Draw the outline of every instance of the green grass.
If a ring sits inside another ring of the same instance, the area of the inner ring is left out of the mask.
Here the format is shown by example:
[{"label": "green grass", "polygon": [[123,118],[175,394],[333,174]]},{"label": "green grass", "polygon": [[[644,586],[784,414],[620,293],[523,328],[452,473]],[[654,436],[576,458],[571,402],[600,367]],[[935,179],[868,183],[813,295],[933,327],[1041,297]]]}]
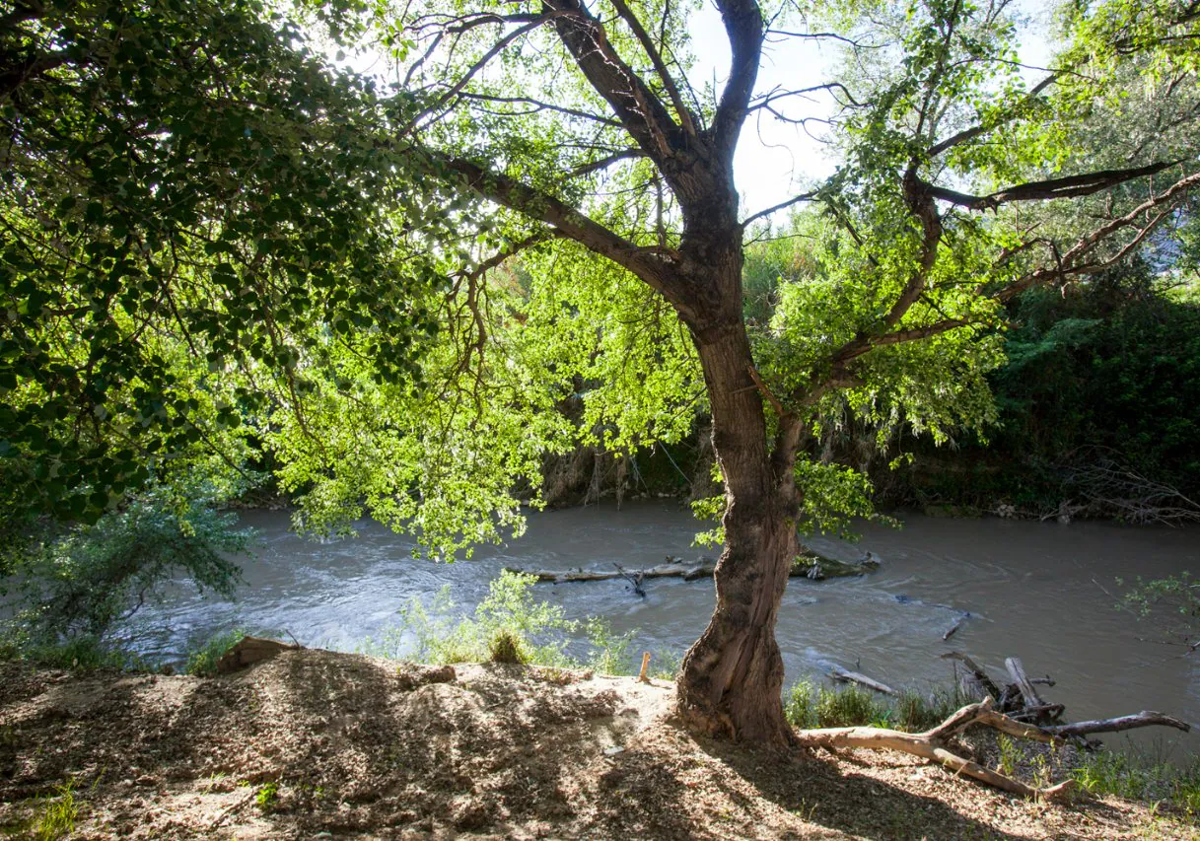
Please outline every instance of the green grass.
[{"label": "green grass", "polygon": [[55,841],[73,832],[79,813],[79,805],[76,800],[74,791],[75,781],[74,779],[55,787],[55,795],[46,797],[33,821],[32,830],[35,841]]},{"label": "green grass", "polygon": [[217,672],[217,662],[230,648],[246,636],[247,632],[241,628],[229,631],[218,633],[190,652],[185,668],[186,674],[196,676],[214,676]]},{"label": "green grass", "polygon": [[1128,799],[1152,802],[1163,802],[1187,816],[1192,821],[1200,820],[1200,757],[1191,756],[1186,764],[1178,765],[1166,761],[1152,751],[1132,748],[1119,752],[1105,749],[1083,754],[1072,774],[1084,790],[1098,796],[1110,795]]},{"label": "green grass", "polygon": [[829,687],[803,680],[790,687],[784,698],[785,713],[790,723],[799,728],[863,726],[872,725],[913,732],[926,730],[941,722],[953,712],[971,701],[957,692],[941,690],[925,693],[907,690],[898,697],[890,698],[857,686]]}]

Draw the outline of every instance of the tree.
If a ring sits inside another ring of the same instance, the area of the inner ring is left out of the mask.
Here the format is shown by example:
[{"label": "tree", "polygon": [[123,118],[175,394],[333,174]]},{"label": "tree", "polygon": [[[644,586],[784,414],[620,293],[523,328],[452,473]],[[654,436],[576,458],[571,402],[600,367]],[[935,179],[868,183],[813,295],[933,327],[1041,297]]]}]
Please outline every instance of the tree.
[{"label": "tree", "polygon": [[[984,411],[976,385],[996,350],[975,328],[999,322],[999,305],[1034,284],[1066,283],[1121,260],[1171,216],[1199,177],[1193,172],[1194,149],[1175,159],[1152,140],[1132,149],[1122,166],[1102,165],[1081,127],[1089,110],[1114,107],[1130,80],[1194,91],[1195,5],[1114,3],[1079,6],[1064,19],[1074,45],[1030,88],[1019,72],[1007,4],[933,0],[898,10],[870,3],[766,10],[753,0],[717,2],[732,54],[728,77],[720,91],[696,91],[686,80],[688,8],[673,4],[548,0],[526,11],[482,2],[468,9],[431,3],[379,8],[323,7],[321,13],[343,37],[372,25],[385,34],[414,104],[405,144],[509,214],[507,224],[528,226],[519,246],[547,236],[570,240],[640,280],[669,306],[686,329],[702,374],[725,493],[722,554],[716,573],[717,606],[708,627],[684,660],[678,683],[679,710],[698,728],[756,741],[783,742],[790,738],[779,700],[784,670],[772,633],[807,498],[797,478],[812,469],[802,450],[832,400],[846,399],[861,412],[887,404],[936,430]],[[819,88],[831,97],[846,163],[830,182],[792,200],[819,202],[826,212],[818,249],[827,270],[823,281],[792,285],[769,328],[749,329],[744,316],[742,277],[747,226],[767,213],[741,214],[731,161],[747,117],[815,91],[754,89],[770,34],[800,40],[839,38],[851,44],[846,76]],[[1058,223],[1026,205],[1104,196],[1087,222]],[[838,36],[821,31],[822,21],[842,28]]]},{"label": "tree", "polygon": [[[195,288],[194,310],[133,322],[99,343],[105,354],[151,334],[172,349],[202,340],[165,368],[186,371],[211,346],[221,379],[157,380],[177,400],[161,414],[183,429],[222,410],[200,399],[237,384],[237,417],[275,460],[282,484],[303,495],[303,524],[329,529],[363,512],[419,532],[435,551],[452,551],[518,522],[512,485],[536,478],[542,452],[573,446],[580,432],[553,410],[564,395],[582,390],[588,418],[614,446],[677,438],[700,403],[711,413],[714,447],[725,489],[714,617],[685,658],[678,680],[678,709],[695,728],[761,743],[791,740],[780,699],[784,671],[773,630],[802,523],[818,517],[822,488],[845,488],[844,475],[809,455],[813,433],[844,409],[945,434],[952,425],[985,421],[991,411],[982,374],[998,361],[1002,303],[1033,285],[1071,282],[1121,260],[1172,217],[1199,178],[1185,118],[1174,133],[1119,145],[1129,156],[1117,166],[1098,156],[1084,127],[1090,110],[1113,108],[1135,83],[1163,102],[1194,90],[1197,7],[1180,2],[1079,4],[1063,19],[1073,44],[1031,88],[1020,75],[1006,3],[924,0],[902,11],[871,2],[766,9],[753,0],[718,1],[733,60],[720,91],[687,84],[689,6],[655,2],[551,0],[529,6],[481,2],[472,8],[431,1],[425,4],[312,3],[310,9],[344,43],[378,42],[396,62],[394,93],[321,94],[324,105],[277,122],[270,172],[230,160],[233,187],[171,230],[209,255],[201,229],[214,224],[238,260],[202,260],[153,289]],[[778,208],[741,213],[732,159],[747,118],[763,112],[802,121],[784,109],[815,92],[832,98],[832,134],[845,162],[835,177],[786,203],[812,202],[813,270],[786,284],[769,324],[747,324],[742,279],[747,231]],[[6,74],[6,118],[29,136],[23,114],[63,80],[55,52],[62,32],[25,5],[1,24],[23,51]],[[32,407],[42,394],[67,394],[62,415],[78,427],[77,390],[47,381],[37,339],[28,339],[12,380],[23,397],[18,458],[32,488],[70,430],[43,440]],[[843,77],[813,90],[755,90],[769,35],[793,43],[832,39],[849,45]],[[289,114],[288,92],[331,89],[282,47],[269,55],[307,82],[280,85],[285,101],[255,102],[260,64],[242,65],[235,49],[221,60],[244,74],[231,99],[221,71],[206,77],[220,108],[239,107],[235,124]],[[132,90],[161,66],[110,75],[73,65],[69,84],[108,79],[111,95],[138,114],[134,135],[160,153],[187,133],[180,122],[163,126]],[[56,228],[13,191],[6,205],[58,255]],[[22,281],[48,286],[44,265],[19,255],[4,258]],[[48,330],[46,344],[71,357],[41,308],[16,324]],[[100,473],[70,479],[67,496],[117,487]],[[29,171],[56,157],[53,137],[30,146]],[[205,140],[249,155],[233,130]],[[195,159],[191,151],[152,166],[154,176]],[[183,21],[170,3],[133,6]],[[302,201],[279,218],[269,208],[294,194]],[[166,56],[170,67],[193,67],[186,50]],[[52,183],[37,188],[41,208],[54,206]],[[132,419],[157,416],[154,406],[125,410]],[[1055,213],[1064,201],[1082,202],[1082,213]],[[67,374],[91,371],[80,356]],[[502,274],[519,254],[522,272]],[[125,312],[142,312],[137,291]]]}]

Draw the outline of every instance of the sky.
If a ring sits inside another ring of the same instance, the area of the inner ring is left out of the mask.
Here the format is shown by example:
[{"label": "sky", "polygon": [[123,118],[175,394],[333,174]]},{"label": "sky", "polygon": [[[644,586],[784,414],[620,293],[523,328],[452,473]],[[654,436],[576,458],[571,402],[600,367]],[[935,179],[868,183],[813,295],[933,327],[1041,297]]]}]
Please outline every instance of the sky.
[{"label": "sky", "polygon": [[[834,172],[835,162],[824,146],[799,126],[780,121],[760,110],[745,123],[735,158],[735,176],[741,195],[742,218],[786,201]],[[778,86],[787,89],[810,87],[832,79],[831,69],[839,54],[835,44],[786,38],[767,42],[758,76],[756,94]],[[688,78],[695,89],[702,91],[706,80],[721,89],[729,71],[730,53],[727,36],[713,0],[707,0],[691,22],[692,47],[697,59]],[[1051,4],[1043,0],[1014,0],[1013,7],[1029,20],[1022,29],[1021,60],[1032,67],[1044,67],[1052,50],[1045,37]],[[365,52],[335,62],[361,73],[382,73],[387,64],[377,53]],[[808,103],[796,103],[788,112],[808,116],[827,116],[832,103],[828,97],[819,97]],[[1031,69],[1026,75],[1033,83],[1043,75]],[[326,48],[331,60],[337,48],[330,45]],[[598,0],[587,0],[594,7]]]},{"label": "sky", "polygon": [[[746,122],[735,158],[735,177],[742,195],[742,217],[783,202],[834,172],[834,162],[824,147],[799,126],[784,123],[763,112]],[[809,87],[829,80],[838,52],[834,45],[786,39],[766,46],[755,92],[762,92],[777,85],[791,89]],[[730,60],[728,41],[715,5],[710,0],[695,17],[691,34],[697,61],[690,78],[698,88],[704,79],[722,81],[727,77]],[[1047,30],[1049,5],[1042,0],[1018,0],[1013,4],[1029,21],[1021,30],[1021,61],[1033,67],[1044,67],[1052,50],[1044,35]],[[827,96],[793,109],[793,113],[817,116],[827,115],[831,104]],[[1042,74],[1032,70],[1027,73],[1028,78],[1040,79]]]}]

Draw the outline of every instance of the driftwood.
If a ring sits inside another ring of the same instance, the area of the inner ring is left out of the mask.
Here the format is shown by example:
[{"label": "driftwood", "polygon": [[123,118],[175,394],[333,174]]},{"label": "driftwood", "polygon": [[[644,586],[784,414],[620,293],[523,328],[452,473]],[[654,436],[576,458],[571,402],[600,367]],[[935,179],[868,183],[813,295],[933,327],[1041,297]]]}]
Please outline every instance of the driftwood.
[{"label": "driftwood", "polygon": [[[1059,798],[1075,787],[1075,780],[1069,780],[1047,787],[1032,786],[962,757],[955,745],[956,738],[972,725],[985,725],[1011,736],[1051,743],[1060,743],[1066,738],[1101,732],[1116,732],[1140,727],[1160,725],[1188,731],[1189,724],[1158,712],[1147,711],[1115,718],[1066,724],[1038,725],[1063,715],[1064,707],[1060,704],[1048,704],[1038,696],[1019,658],[1008,658],[1005,666],[1015,682],[1001,690],[982,667],[965,654],[955,651],[941,656],[962,663],[987,697],[960,709],[934,728],[920,733],[908,733],[890,729],[863,726],[801,730],[796,733],[797,743],[808,748],[896,750],[937,762],[955,772],[1011,793],[1044,799]],[[830,672],[834,680],[851,681],[890,695],[898,694],[889,687],[862,675],[834,666]],[[1036,681],[1054,685],[1047,676]]]},{"label": "driftwood", "polygon": [[[705,558],[695,562],[687,562],[669,555],[665,563],[634,571],[628,570],[614,563],[615,570],[530,570],[505,567],[506,572],[536,576],[538,582],[559,583],[611,580],[623,578],[633,583],[635,591],[642,595],[641,582],[646,579],[669,577],[677,577],[687,581],[713,577],[717,561]],[[855,562],[844,562],[811,553],[798,556],[793,563],[789,575],[793,577],[804,577],[814,580],[861,575],[877,569],[881,562],[874,553],[868,552],[864,558]]]},{"label": "driftwood", "polygon": [[226,651],[217,662],[216,669],[219,674],[228,674],[272,658],[283,651],[302,649],[298,643],[291,645],[274,640],[245,636]]},{"label": "driftwood", "polygon": [[1002,693],[999,688],[990,677],[987,672],[968,656],[960,652],[953,651],[942,655],[942,659],[950,659],[962,662],[982,688],[995,700],[999,701]]},{"label": "driftwood", "polygon": [[[536,576],[539,582],[559,583],[609,580],[621,578],[631,580],[631,573],[618,566],[616,570],[585,570],[581,569],[561,571],[543,570],[525,570],[505,567],[506,572],[523,574]],[[716,565],[715,561],[704,561],[694,564],[688,564],[678,561],[671,562],[639,570],[632,574],[643,580],[664,577],[678,577],[688,580],[712,576]]]},{"label": "driftwood", "polygon": [[954,623],[942,636],[942,640],[945,641],[955,634],[970,617],[971,613],[963,613]]},{"label": "driftwood", "polygon": [[1167,726],[1186,732],[1190,731],[1190,725],[1173,717],[1154,711],[1143,711],[1138,713],[1106,719],[1084,721],[1041,728],[1046,732],[1059,737],[1080,736],[1093,733],[1114,732],[1149,726]]},{"label": "driftwood", "polygon": [[1019,722],[994,710],[992,698],[963,707],[936,727],[921,733],[907,733],[890,729],[867,727],[826,728],[798,731],[797,737],[801,745],[811,747],[897,750],[937,762],[957,773],[979,780],[1002,790],[1019,795],[1049,799],[1060,797],[1075,787],[1075,780],[1070,780],[1045,788],[1034,787],[994,771],[958,755],[951,750],[952,740],[970,725],[979,724],[989,726],[1009,735],[1046,742],[1058,742],[1059,738],[1031,725]]},{"label": "driftwood", "polygon": [[1023,706],[1029,708],[1046,706],[1046,702],[1041,698],[1029,679],[1019,658],[1011,657],[1005,660],[1006,669],[1020,691],[1023,701]]},{"label": "driftwood", "polygon": [[835,665],[830,669],[830,677],[836,681],[856,683],[878,692],[892,696],[899,696],[898,692],[892,688],[860,673],[843,669]]}]

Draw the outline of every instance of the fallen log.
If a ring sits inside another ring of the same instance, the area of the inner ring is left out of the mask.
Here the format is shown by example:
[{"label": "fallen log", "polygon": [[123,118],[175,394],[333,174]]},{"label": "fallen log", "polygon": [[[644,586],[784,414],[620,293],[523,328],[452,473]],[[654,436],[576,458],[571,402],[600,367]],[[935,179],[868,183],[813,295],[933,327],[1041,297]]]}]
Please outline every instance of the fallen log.
[{"label": "fallen log", "polygon": [[1106,732],[1117,732],[1149,726],[1167,726],[1186,732],[1190,732],[1190,724],[1156,711],[1142,711],[1138,713],[1101,720],[1090,720],[1040,728],[1045,732],[1058,737],[1075,736]]},{"label": "fallen log", "polygon": [[830,678],[840,682],[851,682],[859,684],[880,693],[898,697],[898,692],[887,685],[859,673],[843,669],[835,665],[830,669]]},{"label": "fallen log", "polygon": [[941,658],[955,660],[963,663],[975,679],[993,700],[1000,700],[1002,694],[999,688],[990,677],[987,672],[968,656],[962,652],[952,651],[940,656]]},{"label": "fallen log", "polygon": [[971,777],[1005,791],[1019,795],[1047,799],[1059,798],[1075,787],[1075,780],[1068,780],[1053,786],[1039,788],[993,771],[957,755],[949,749],[954,737],[973,724],[987,725],[1012,736],[1053,743],[1061,740],[1034,726],[1018,722],[994,710],[991,698],[962,708],[936,727],[922,733],[908,733],[883,728],[863,727],[828,728],[799,731],[796,735],[801,746],[835,749],[840,748],[891,749],[915,755],[943,765],[956,773]]},{"label": "fallen log", "polygon": [[1046,706],[1046,702],[1041,698],[1026,674],[1021,659],[1014,657],[1010,657],[1005,660],[1006,669],[1019,689],[1023,700],[1022,706],[1028,708]]},{"label": "fallen log", "polygon": [[[666,563],[634,571],[627,570],[620,567],[613,571],[605,570],[531,570],[506,567],[504,571],[516,574],[532,575],[540,582],[559,584],[573,582],[612,580],[622,578],[632,581],[631,575],[642,579],[678,577],[686,581],[712,577],[716,567],[716,560],[704,559],[691,563],[668,555]],[[868,552],[864,558],[855,562],[844,562],[811,553],[798,556],[793,563],[789,573],[790,577],[805,577],[814,580],[861,575],[877,569],[881,562],[876,554]]]}]

